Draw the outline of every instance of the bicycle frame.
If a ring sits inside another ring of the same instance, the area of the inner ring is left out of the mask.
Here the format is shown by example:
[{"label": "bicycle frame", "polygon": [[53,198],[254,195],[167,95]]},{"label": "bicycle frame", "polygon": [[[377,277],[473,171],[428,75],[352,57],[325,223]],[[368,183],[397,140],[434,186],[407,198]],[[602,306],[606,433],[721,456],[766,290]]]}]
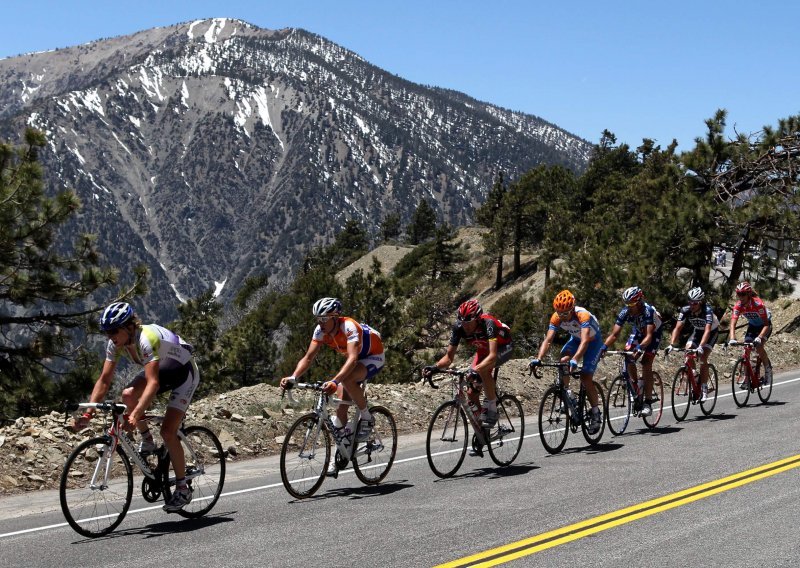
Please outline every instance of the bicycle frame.
[{"label": "bicycle frame", "polygon": [[[150,466],[137,449],[123,428],[124,422],[124,414],[127,408],[124,404],[107,402],[105,403],[80,403],[76,406],[83,409],[92,408],[107,412],[111,412],[112,416],[111,424],[104,427],[104,435],[107,439],[111,454],[116,451],[118,445],[121,445],[126,455],[139,469],[144,476],[151,480],[158,481],[158,471]],[[108,476],[110,472],[110,461],[106,461],[105,470],[100,478],[98,476],[101,464],[105,460],[98,460],[90,484],[91,489],[104,489],[108,487]],[[159,424],[163,423],[164,416],[146,414],[141,420]],[[192,471],[187,471],[185,478],[189,480],[204,474],[204,466]],[[197,461],[193,446],[185,443],[183,447],[191,453],[190,457],[193,461]],[[186,439],[182,424],[177,433],[179,440],[183,443]],[[170,485],[174,484],[176,477],[172,476],[167,480]],[[102,485],[97,485],[98,479],[102,479]]]},{"label": "bicycle frame", "polygon": [[[472,426],[475,435],[480,445],[487,445],[487,438],[484,432],[489,430],[484,429],[478,418],[480,414],[480,408],[474,410],[470,407],[467,392],[469,385],[466,378],[471,369],[446,369],[436,372],[439,374],[449,375],[452,392],[453,394],[452,401],[457,403],[464,412]],[[430,378],[426,380],[430,386],[436,389],[440,388],[433,383],[433,379]],[[496,384],[497,397],[502,396],[502,393]],[[498,371],[495,368],[495,380]]]},{"label": "bicycle frame", "polygon": [[[319,391],[312,411],[317,418],[317,426],[314,432],[314,439],[311,445],[311,453],[308,457],[313,458],[317,448],[321,431],[320,425],[324,424],[332,436],[336,447],[343,459],[348,462],[352,459],[354,450],[357,446],[354,441],[360,419],[356,423],[356,428],[348,435],[343,436],[337,435],[337,431],[342,430],[335,427],[330,417],[329,405],[334,403],[343,404],[350,406],[354,405],[354,401],[348,401],[333,397],[325,393],[321,389],[322,383],[297,383],[293,387],[298,388]],[[290,389],[284,391],[292,404],[296,403]]]},{"label": "bicycle frame", "polygon": [[547,366],[557,368],[557,377],[552,384],[560,388],[562,401],[567,401],[567,409],[569,413],[569,419],[570,427],[573,433],[577,432],[585,418],[583,410],[583,403],[586,396],[586,390],[581,380],[577,399],[567,395],[567,388],[563,383],[563,378],[568,375],[570,379],[575,378],[580,380],[581,370],[571,372],[566,370],[569,366],[569,363],[564,363],[548,364],[544,363],[540,366]]},{"label": "bicycle frame", "polygon": [[[753,367],[752,360],[752,352],[754,348],[754,344],[751,342],[743,342],[741,344],[743,351],[739,360],[743,362],[746,370],[747,378],[749,382],[749,388],[751,392],[755,391],[758,387],[758,381],[753,380],[757,375]],[[760,355],[756,354],[756,368],[760,367],[761,364]]]}]

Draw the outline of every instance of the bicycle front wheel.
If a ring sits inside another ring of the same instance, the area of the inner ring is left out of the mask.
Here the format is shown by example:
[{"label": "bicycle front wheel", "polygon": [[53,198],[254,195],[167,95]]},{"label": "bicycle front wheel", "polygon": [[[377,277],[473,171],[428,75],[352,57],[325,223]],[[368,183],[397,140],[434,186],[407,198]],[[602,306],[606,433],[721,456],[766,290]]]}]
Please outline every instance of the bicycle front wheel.
[{"label": "bicycle front wheel", "polygon": [[672,411],[676,421],[680,422],[684,420],[688,414],[691,397],[691,381],[689,377],[687,368],[683,365],[676,373],[673,380],[671,401],[672,407]]},{"label": "bicycle front wheel", "polygon": [[302,416],[292,424],[285,437],[282,445],[280,459],[280,471],[283,484],[286,489],[294,498],[301,499],[312,496],[320,487],[324,479],[331,457],[331,441],[330,434],[316,414],[309,413]]},{"label": "bicycle front wheel", "polygon": [[650,398],[652,413],[648,416],[643,417],[644,422],[648,428],[653,429],[658,424],[663,413],[664,396],[662,379],[657,371],[653,371],[653,385],[652,390],[649,396],[645,395],[645,399]]},{"label": "bicycle front wheel", "polygon": [[627,382],[623,376],[619,374],[612,382],[608,392],[606,405],[607,409],[606,417],[609,429],[616,436],[623,434],[625,431],[629,422],[631,414],[632,399],[627,386]]},{"label": "bicycle front wheel", "polygon": [[488,434],[489,440],[488,449],[491,459],[499,466],[506,466],[511,464],[516,458],[520,452],[524,436],[524,412],[520,401],[512,395],[506,394],[498,398],[497,403],[498,418],[496,426],[490,429]]},{"label": "bicycle front wheel", "polygon": [[759,378],[758,396],[762,403],[766,403],[770,398],[773,386],[772,381],[771,372],[769,378],[764,367],[759,360],[757,368],[761,372],[758,372]]},{"label": "bicycle front wheel", "polygon": [[75,448],[67,459],[60,479],[59,494],[62,511],[69,525],[79,534],[91,538],[102,536],[111,532],[122,522],[132,501],[133,483],[133,473],[128,459],[121,447],[117,446],[116,451],[112,451],[110,437],[102,436],[84,441]]},{"label": "bicycle front wheel", "polygon": [[395,457],[397,445],[397,431],[394,419],[389,410],[381,406],[376,406],[369,409],[375,423],[371,433],[366,440],[356,442],[356,446],[352,460],[354,471],[359,480],[368,485],[373,485],[382,481],[386,476],[391,468]]},{"label": "bicycle front wheel", "polygon": [[743,359],[739,359],[735,364],[733,369],[731,382],[734,401],[738,408],[746,405],[750,395],[750,379],[748,369]]},{"label": "bicycle front wheel", "polygon": [[[599,428],[595,432],[591,432],[591,403],[587,394],[584,391],[583,396],[584,403],[583,412],[583,421],[581,425],[582,432],[586,441],[592,446],[597,445],[600,441],[604,432],[606,421],[601,417]],[[599,410],[602,414],[605,410],[605,398],[602,388],[598,382],[593,380],[593,383],[597,392],[599,405]]]},{"label": "bicycle front wheel", "polygon": [[706,385],[707,387],[706,400],[700,402],[701,411],[707,416],[711,414],[715,407],[718,395],[718,378],[717,371],[713,364],[708,364],[708,381]]},{"label": "bicycle front wheel", "polygon": [[439,406],[432,416],[428,429],[426,443],[426,450],[428,462],[434,474],[441,478],[448,478],[455,474],[463,462],[467,452],[468,434],[467,418],[463,410],[456,401],[448,401]]},{"label": "bicycle front wheel", "polygon": [[[187,483],[192,491],[192,500],[182,509],[178,511],[179,515],[189,518],[201,517],[210,511],[218,500],[223,488],[226,469],[226,464],[224,452],[220,442],[211,430],[202,426],[195,425],[185,428],[184,437],[181,441],[185,458]],[[166,495],[167,501],[170,496]]]},{"label": "bicycle front wheel", "polygon": [[540,402],[538,419],[540,438],[544,447],[549,454],[556,454],[562,450],[568,437],[569,417],[566,401],[562,399],[562,390],[555,386],[551,386],[545,393]]}]

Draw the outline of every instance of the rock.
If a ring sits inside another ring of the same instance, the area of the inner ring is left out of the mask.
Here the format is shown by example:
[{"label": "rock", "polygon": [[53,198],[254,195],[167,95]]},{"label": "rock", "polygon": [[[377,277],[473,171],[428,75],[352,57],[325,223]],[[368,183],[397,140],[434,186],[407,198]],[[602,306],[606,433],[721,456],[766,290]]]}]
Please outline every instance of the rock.
[{"label": "rock", "polygon": [[[263,408],[261,414],[262,417],[266,419],[272,418],[271,417],[270,411],[267,408]],[[0,442],[0,446],[2,446],[2,442]]]},{"label": "rock", "polygon": [[242,423],[246,421],[245,420],[244,417],[239,414],[234,413],[230,416],[230,420],[234,422],[238,422]]}]

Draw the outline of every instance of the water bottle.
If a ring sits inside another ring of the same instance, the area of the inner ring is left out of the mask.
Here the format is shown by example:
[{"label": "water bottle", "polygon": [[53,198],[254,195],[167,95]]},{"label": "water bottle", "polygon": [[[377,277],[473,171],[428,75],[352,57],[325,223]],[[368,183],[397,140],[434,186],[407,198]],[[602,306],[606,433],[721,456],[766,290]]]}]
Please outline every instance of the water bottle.
[{"label": "water bottle", "polygon": [[638,393],[641,395],[644,393],[644,380],[642,379],[638,379],[637,382]]}]

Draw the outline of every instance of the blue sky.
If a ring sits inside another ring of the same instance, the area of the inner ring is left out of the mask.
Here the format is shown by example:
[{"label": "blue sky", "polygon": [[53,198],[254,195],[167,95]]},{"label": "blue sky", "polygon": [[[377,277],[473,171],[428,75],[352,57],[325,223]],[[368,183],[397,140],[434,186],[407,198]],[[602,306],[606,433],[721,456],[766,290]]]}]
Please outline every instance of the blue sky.
[{"label": "blue sky", "polygon": [[675,0],[671,2],[495,0],[360,1],[350,0],[171,1],[3,0],[0,24],[0,57],[67,46],[201,18],[235,17],[264,28],[301,27],[330,39],[389,72],[418,83],[454,89],[486,102],[539,116],[594,143],[606,127],[621,141],[638,147],[643,137],[653,138],[663,146],[678,138],[681,150],[691,149],[694,138],[705,133],[704,121],[720,107],[729,110],[727,135],[756,132],[781,118],[800,113],[800,3],[792,1]]}]

